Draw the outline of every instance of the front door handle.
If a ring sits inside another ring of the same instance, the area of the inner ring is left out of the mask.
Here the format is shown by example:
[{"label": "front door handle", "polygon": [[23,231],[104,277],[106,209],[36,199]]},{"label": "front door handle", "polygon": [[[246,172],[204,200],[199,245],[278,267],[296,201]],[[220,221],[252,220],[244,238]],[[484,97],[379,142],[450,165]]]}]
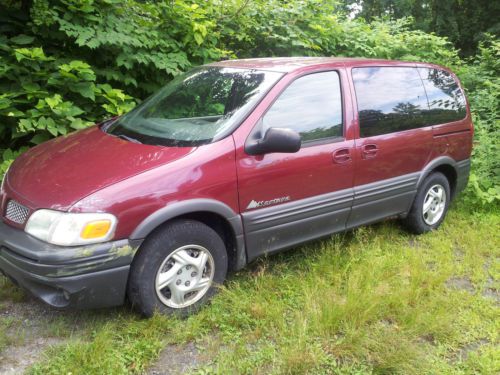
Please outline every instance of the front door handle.
[{"label": "front door handle", "polygon": [[334,163],[341,164],[351,162],[352,158],[351,157],[350,149],[348,148],[337,149],[333,154],[333,159]]},{"label": "front door handle", "polygon": [[365,159],[370,159],[376,157],[377,154],[379,150],[377,145],[375,144],[367,144],[363,146],[362,147],[362,158]]}]

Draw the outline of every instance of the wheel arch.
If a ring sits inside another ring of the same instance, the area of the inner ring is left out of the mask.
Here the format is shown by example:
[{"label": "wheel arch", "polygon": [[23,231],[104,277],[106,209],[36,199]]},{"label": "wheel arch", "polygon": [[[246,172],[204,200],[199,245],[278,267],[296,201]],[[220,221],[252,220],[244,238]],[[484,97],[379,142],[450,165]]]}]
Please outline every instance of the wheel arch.
[{"label": "wheel arch", "polygon": [[439,172],[443,174],[447,179],[450,185],[450,189],[451,199],[455,196],[457,186],[458,176],[459,171],[458,170],[456,161],[450,157],[446,156],[442,156],[433,160],[426,165],[422,172],[418,181],[417,186],[419,188],[427,176],[434,172]]},{"label": "wheel arch", "polygon": [[131,234],[130,240],[143,240],[155,230],[167,222],[177,219],[187,218],[199,221],[210,227],[218,233],[225,243],[228,252],[229,264],[229,270],[239,270],[245,266],[247,258],[244,244],[243,231],[243,225],[240,215],[234,212],[230,207],[223,203],[212,199],[192,199],[188,200],[172,203],[152,213],[141,222]]}]

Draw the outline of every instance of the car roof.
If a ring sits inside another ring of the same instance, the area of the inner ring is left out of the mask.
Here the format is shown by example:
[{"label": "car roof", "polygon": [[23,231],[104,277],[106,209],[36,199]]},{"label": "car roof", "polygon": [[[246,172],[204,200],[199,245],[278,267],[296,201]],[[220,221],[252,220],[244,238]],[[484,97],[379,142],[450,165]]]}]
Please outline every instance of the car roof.
[{"label": "car roof", "polygon": [[373,66],[377,65],[392,66],[432,66],[437,67],[436,65],[423,63],[399,61],[395,60],[356,58],[334,57],[273,57],[269,58],[256,58],[227,60],[213,63],[208,66],[219,66],[223,67],[253,69],[273,71],[284,73],[288,73],[303,68],[325,66]]}]

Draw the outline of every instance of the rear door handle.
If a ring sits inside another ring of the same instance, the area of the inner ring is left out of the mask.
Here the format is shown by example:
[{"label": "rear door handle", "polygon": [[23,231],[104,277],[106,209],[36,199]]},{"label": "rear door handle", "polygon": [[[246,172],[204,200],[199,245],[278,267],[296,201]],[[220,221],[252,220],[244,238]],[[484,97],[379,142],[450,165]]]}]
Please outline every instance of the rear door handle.
[{"label": "rear door handle", "polygon": [[375,157],[379,150],[377,145],[375,144],[367,144],[363,146],[362,147],[362,158],[365,159],[370,159]]},{"label": "rear door handle", "polygon": [[350,149],[348,148],[337,149],[333,154],[333,159],[334,163],[341,164],[351,162],[352,158],[351,157]]}]

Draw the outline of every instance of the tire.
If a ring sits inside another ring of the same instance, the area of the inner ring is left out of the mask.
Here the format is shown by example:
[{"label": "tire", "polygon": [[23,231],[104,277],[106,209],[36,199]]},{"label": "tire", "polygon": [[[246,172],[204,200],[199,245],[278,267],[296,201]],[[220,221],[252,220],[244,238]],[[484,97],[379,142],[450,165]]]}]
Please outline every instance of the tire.
[{"label": "tire", "polygon": [[444,219],[448,210],[450,199],[450,187],[448,179],[441,173],[435,172],[426,177],[419,189],[408,215],[405,220],[406,227],[414,233],[421,234],[438,228]]},{"label": "tire", "polygon": [[223,241],[215,231],[203,223],[192,220],[176,220],[159,228],[145,240],[132,264],[128,287],[128,297],[134,308],[146,317],[150,317],[156,312],[163,314],[171,314],[183,317],[197,311],[216,293],[218,285],[224,282],[228,266],[227,252]]}]

